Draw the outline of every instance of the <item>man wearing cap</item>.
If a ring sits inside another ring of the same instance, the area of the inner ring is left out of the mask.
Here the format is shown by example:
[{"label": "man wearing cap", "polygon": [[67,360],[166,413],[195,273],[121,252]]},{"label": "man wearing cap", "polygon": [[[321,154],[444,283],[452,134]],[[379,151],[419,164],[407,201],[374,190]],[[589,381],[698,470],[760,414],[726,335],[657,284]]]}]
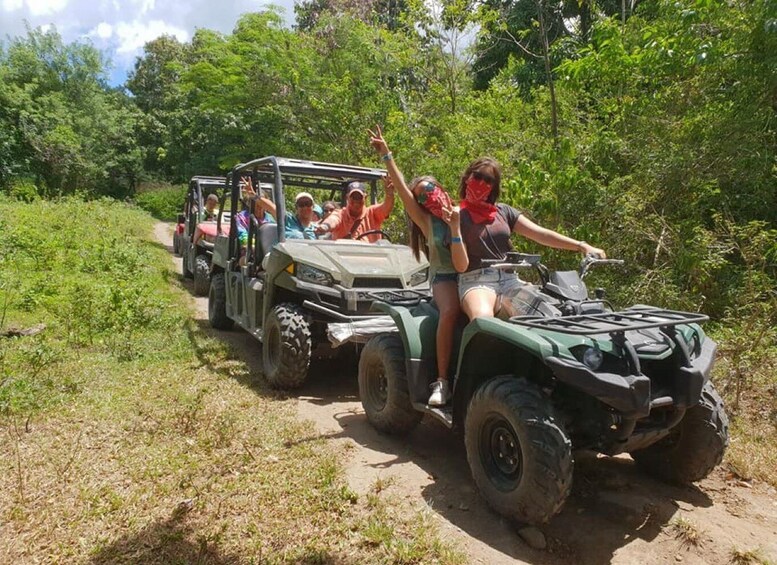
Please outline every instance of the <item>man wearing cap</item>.
[{"label": "man wearing cap", "polygon": [[[323,234],[330,233],[333,240],[347,238],[356,239],[362,234],[369,231],[381,229],[382,222],[391,214],[394,203],[394,187],[388,179],[384,179],[385,195],[384,202],[369,206],[365,206],[365,200],[367,192],[365,184],[357,181],[350,182],[345,189],[346,205],[343,209],[332,212],[316,229],[316,233]],[[378,233],[366,237],[371,242],[375,242],[381,237]]]}]

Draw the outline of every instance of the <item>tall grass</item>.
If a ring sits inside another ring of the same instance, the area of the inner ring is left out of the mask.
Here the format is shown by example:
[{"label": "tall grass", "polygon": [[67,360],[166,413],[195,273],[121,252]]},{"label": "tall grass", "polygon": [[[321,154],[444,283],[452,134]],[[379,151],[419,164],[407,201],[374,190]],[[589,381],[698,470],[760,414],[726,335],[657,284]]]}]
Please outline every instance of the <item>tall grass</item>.
[{"label": "tall grass", "polygon": [[[167,250],[151,240],[152,218],[135,208],[113,201],[81,202],[73,199],[53,202],[0,203],[0,310],[4,330],[44,323],[46,330],[34,336],[0,339],[0,562],[220,563],[224,562],[315,563],[463,562],[460,554],[441,542],[434,523],[401,500],[388,502],[390,493],[381,493],[391,515],[349,489],[340,467],[350,451],[321,439],[311,425],[297,421],[295,401],[275,395],[229,348],[206,333],[192,318],[188,295],[178,285]],[[371,526],[378,518],[388,532],[376,540]]]}]

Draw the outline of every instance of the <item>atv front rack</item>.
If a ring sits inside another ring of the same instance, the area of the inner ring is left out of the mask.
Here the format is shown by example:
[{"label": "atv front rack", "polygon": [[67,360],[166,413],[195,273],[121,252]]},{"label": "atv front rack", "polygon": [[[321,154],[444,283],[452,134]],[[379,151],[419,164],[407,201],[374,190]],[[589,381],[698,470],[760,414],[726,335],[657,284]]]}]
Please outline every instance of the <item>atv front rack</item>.
[{"label": "atv front rack", "polygon": [[432,299],[429,291],[421,291],[413,289],[387,289],[385,290],[365,291],[359,290],[360,296],[370,299],[387,303],[392,305],[411,306],[417,305],[424,300]]},{"label": "atv front rack", "polygon": [[575,335],[586,335],[610,333],[615,333],[652,328],[662,328],[685,324],[705,322],[709,319],[707,315],[656,308],[632,308],[623,311],[549,318],[536,316],[516,316],[509,318],[509,322],[527,327]]}]

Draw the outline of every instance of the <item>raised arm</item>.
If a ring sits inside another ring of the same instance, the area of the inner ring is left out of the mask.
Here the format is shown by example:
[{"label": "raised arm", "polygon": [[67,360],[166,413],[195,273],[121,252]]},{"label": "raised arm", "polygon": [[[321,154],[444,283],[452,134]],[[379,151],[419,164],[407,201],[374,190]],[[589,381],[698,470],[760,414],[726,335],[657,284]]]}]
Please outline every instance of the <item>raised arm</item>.
[{"label": "raised arm", "polygon": [[[411,219],[421,230],[425,238],[429,239],[429,225],[428,216],[416,200],[414,195],[408,187],[401,172],[398,167],[383,137],[380,126],[376,126],[375,131],[368,130],[371,138],[370,143],[380,156],[385,163],[388,172],[389,178],[403,203],[406,210]],[[394,194],[387,191],[384,206],[388,203],[390,198],[390,206],[387,211],[386,217],[390,214],[393,204]]]},{"label": "raised arm", "polygon": [[469,266],[469,261],[466,246],[462,238],[460,223],[460,210],[459,206],[453,206],[450,202],[446,202],[442,208],[442,218],[449,226],[451,233],[451,256],[453,265],[458,273],[466,272]]},{"label": "raised arm", "polygon": [[266,197],[264,192],[260,187],[258,193],[253,187],[251,177],[243,177],[243,179],[246,183],[246,194],[254,196],[255,200],[261,204],[264,210],[270,214],[277,222],[277,211],[275,203],[273,201]]},{"label": "raised arm", "polygon": [[586,255],[590,254],[594,254],[598,255],[602,258],[606,258],[606,254],[604,250],[595,247],[584,241],[579,241],[565,236],[547,228],[542,227],[528,219],[525,215],[521,214],[517,220],[513,231],[536,242],[549,247],[560,249],[564,249],[578,251]]}]

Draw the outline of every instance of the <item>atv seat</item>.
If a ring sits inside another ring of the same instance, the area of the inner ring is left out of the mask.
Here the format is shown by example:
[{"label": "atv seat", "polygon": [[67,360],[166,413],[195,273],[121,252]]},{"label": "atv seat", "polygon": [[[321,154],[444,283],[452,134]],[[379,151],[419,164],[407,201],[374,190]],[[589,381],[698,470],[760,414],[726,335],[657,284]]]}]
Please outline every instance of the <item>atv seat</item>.
[{"label": "atv seat", "polygon": [[265,223],[259,226],[256,241],[256,260],[257,265],[261,265],[264,258],[272,249],[275,244],[278,243],[277,224],[275,223]]}]

